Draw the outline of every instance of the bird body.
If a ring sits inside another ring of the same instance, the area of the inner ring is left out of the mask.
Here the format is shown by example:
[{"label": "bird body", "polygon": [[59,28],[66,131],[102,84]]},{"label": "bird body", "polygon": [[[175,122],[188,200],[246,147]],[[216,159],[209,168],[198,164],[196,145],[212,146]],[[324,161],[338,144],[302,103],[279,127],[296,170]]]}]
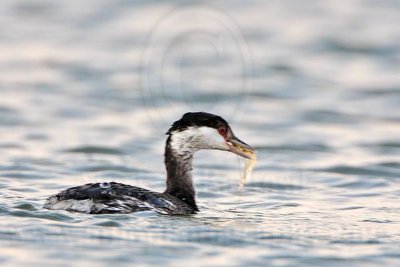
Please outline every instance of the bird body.
[{"label": "bird body", "polygon": [[48,198],[44,206],[47,209],[72,211],[96,214],[109,213],[127,213],[139,211],[152,210],[162,214],[177,215],[186,215],[195,213],[199,210],[196,203],[192,177],[193,161],[193,154],[197,151],[203,149],[213,149],[229,151],[247,158],[255,158],[255,152],[253,148],[238,139],[233,133],[227,122],[219,116],[203,112],[185,113],[181,119],[173,123],[167,134],[165,149],[165,164],[167,172],[166,189],[164,193],[154,192],[146,189],[114,182],[92,183],[70,188]]},{"label": "bird body", "polygon": [[189,214],[193,213],[193,208],[172,195],[165,193],[154,192],[146,189],[129,185],[113,182],[107,183],[91,183],[67,189],[54,196],[50,197],[45,205],[45,208],[61,210],[66,210],[87,213],[97,214],[128,213],[140,211],[152,210],[162,214]]}]

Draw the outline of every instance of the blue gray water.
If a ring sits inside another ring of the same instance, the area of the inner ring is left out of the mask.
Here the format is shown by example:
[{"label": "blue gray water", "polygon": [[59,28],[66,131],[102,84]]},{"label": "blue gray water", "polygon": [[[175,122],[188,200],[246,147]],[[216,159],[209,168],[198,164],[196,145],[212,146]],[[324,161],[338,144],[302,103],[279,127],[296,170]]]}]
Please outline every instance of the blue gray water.
[{"label": "blue gray water", "polygon": [[[0,4],[0,266],[345,266],[400,266],[400,3],[394,0],[366,1],[205,1],[198,5],[159,1],[52,1],[2,0]],[[162,191],[164,187],[163,145],[168,125],[185,112],[199,110],[220,114],[227,119],[238,136],[258,149],[258,162],[242,193],[238,191],[238,183],[245,161],[232,154],[216,151],[201,151],[195,157],[195,181],[201,213],[186,217],[170,217],[148,212],[123,215],[92,215],[45,210],[41,207],[46,197],[66,187],[97,181],[117,181]]]}]

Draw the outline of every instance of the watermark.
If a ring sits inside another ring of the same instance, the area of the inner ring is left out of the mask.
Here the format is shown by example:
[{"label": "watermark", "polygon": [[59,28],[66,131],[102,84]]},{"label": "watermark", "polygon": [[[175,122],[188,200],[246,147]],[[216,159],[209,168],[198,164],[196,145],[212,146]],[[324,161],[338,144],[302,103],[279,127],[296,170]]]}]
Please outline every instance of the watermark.
[{"label": "watermark", "polygon": [[251,88],[252,59],[249,48],[240,28],[233,18],[221,10],[210,6],[198,5],[177,6],[162,16],[152,28],[142,54],[141,64],[142,94],[146,110],[151,120],[155,126],[163,130],[170,125],[171,115],[181,114],[188,111],[206,111],[212,113],[222,113],[231,120],[240,109]]}]

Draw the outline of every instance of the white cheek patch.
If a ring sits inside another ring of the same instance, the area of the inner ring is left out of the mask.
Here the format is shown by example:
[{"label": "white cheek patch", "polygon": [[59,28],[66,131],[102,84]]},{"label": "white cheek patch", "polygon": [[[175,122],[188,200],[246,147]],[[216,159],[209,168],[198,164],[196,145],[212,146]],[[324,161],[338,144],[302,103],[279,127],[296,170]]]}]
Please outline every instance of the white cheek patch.
[{"label": "white cheek patch", "polygon": [[214,149],[227,150],[229,149],[224,138],[219,134],[218,130],[210,127],[199,127],[197,131],[198,131],[197,138],[202,144],[206,148]]},{"label": "white cheek patch", "polygon": [[194,152],[198,150],[205,149],[210,149],[229,150],[224,138],[220,135],[216,129],[209,127],[204,126],[200,127],[190,127],[183,131],[179,132],[174,132],[171,137],[171,144],[172,148],[179,152],[185,153],[186,152]]}]

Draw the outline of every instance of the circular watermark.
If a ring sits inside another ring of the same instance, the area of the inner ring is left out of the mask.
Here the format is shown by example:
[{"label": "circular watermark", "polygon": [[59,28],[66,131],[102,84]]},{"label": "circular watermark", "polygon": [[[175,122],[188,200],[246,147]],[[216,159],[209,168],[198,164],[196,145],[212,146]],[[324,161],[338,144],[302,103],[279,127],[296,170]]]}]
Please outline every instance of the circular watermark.
[{"label": "circular watermark", "polygon": [[251,88],[251,81],[252,63],[250,51],[243,35],[238,25],[230,16],[218,9],[212,7],[200,5],[185,5],[176,7],[171,11],[163,15],[154,26],[150,32],[148,40],[144,48],[141,61],[142,94],[146,110],[155,126],[164,129],[170,125],[171,118],[188,111],[203,111],[220,114],[232,119],[239,110]]}]

